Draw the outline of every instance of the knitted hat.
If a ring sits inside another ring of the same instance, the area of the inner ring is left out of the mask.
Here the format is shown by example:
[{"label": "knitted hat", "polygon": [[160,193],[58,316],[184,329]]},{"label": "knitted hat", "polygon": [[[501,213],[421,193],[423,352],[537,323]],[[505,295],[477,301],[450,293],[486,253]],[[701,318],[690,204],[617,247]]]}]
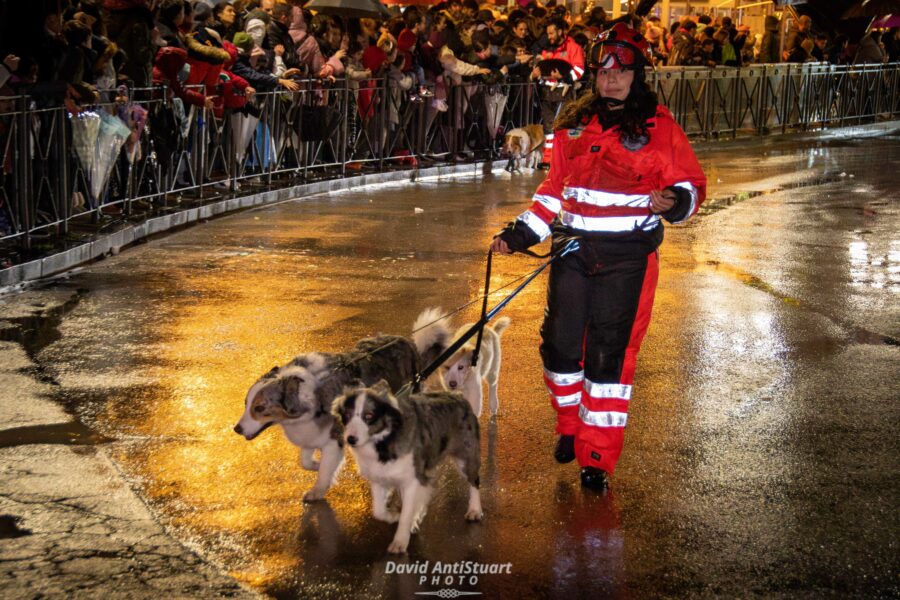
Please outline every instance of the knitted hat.
[{"label": "knitted hat", "polygon": [[254,45],[253,41],[249,34],[242,32],[236,32],[233,38],[233,44],[243,53],[249,53],[253,49]]}]

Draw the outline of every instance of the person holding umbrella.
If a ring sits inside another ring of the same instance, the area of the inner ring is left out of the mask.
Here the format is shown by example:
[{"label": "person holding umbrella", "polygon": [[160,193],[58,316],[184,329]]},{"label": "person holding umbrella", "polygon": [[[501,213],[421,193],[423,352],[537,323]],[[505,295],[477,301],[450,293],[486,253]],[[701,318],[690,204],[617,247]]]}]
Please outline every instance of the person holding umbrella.
[{"label": "person holding umbrella", "polygon": [[650,63],[649,45],[640,33],[621,22],[600,35],[590,51],[589,67],[596,70],[594,92],[567,106],[554,125],[556,134],[548,176],[535,192],[533,204],[493,240],[490,250],[503,253],[522,251],[552,235],[554,252],[576,237],[580,248],[556,260],[551,267],[540,351],[544,377],[557,416],[556,431],[559,435],[554,455],[561,464],[578,459],[583,487],[604,490],[621,454],[638,351],[649,323],[658,273],[658,248],[663,238],[662,219],[679,224],[694,215],[705,196],[706,179],[683,131],[646,84],[644,70]]}]

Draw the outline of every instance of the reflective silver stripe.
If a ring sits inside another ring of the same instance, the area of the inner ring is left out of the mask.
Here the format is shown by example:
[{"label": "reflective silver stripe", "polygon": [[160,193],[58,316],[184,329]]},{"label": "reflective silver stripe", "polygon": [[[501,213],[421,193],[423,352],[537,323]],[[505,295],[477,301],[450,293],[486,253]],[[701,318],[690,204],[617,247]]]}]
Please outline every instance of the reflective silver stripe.
[{"label": "reflective silver stripe", "polygon": [[539,203],[546,208],[552,213],[555,214],[559,212],[561,208],[561,201],[555,197],[543,194],[536,194],[532,197],[534,201]]},{"label": "reflective silver stripe", "polygon": [[579,410],[579,416],[584,424],[602,428],[617,427],[625,427],[627,422],[627,413],[620,412],[600,411],[590,411],[582,404]]},{"label": "reflective silver stripe", "polygon": [[649,230],[656,226],[659,222],[659,217],[656,215],[651,215],[649,219],[643,216],[631,217],[586,217],[562,211],[561,216],[562,223],[570,227],[587,231],[630,231],[641,225],[644,230]]},{"label": "reflective silver stripe", "polygon": [[564,187],[563,192],[563,196],[567,198],[573,198],[578,202],[598,206],[618,206],[645,207],[649,205],[649,195],[645,194],[624,194],[594,190],[586,188],[576,187]]},{"label": "reflective silver stripe", "polygon": [[553,395],[556,402],[559,407],[572,406],[579,404],[581,397],[581,393],[579,392],[578,393],[562,396]]},{"label": "reflective silver stripe", "polygon": [[544,374],[553,384],[561,386],[570,385],[581,382],[584,378],[584,372],[583,370],[576,373],[564,373],[566,374],[555,373],[544,369]]},{"label": "reflective silver stripe", "polygon": [[526,224],[534,233],[538,235],[541,241],[545,240],[551,233],[549,226],[535,214],[530,211],[526,211],[519,216],[518,219]]},{"label": "reflective silver stripe", "polygon": [[687,213],[686,217],[679,222],[687,221],[694,213],[696,209],[698,192],[697,188],[689,182],[678,182],[672,187],[678,187],[687,190],[690,194],[691,202],[690,209]]},{"label": "reflective silver stripe", "polygon": [[632,393],[632,385],[609,383],[596,383],[586,379],[584,383],[584,388],[588,395],[594,398],[608,398],[624,400],[630,400]]}]

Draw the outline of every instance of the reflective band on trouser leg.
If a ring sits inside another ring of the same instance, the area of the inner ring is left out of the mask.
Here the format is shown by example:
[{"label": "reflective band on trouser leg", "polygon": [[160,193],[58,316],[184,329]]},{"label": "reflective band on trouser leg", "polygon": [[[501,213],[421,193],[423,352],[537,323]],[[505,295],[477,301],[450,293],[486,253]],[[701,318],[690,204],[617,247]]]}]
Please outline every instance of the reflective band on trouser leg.
[{"label": "reflective band on trouser leg", "polygon": [[544,380],[550,395],[551,403],[557,414],[557,420],[556,433],[562,435],[575,435],[580,425],[578,414],[579,405],[581,400],[581,392],[583,385],[584,372],[564,374],[550,372],[544,369]]},{"label": "reflective band on trouser leg", "polygon": [[551,160],[552,151],[553,145],[554,133],[550,133],[545,135],[545,139],[543,149],[542,162],[549,164]]},{"label": "reflective band on trouser leg", "polygon": [[658,274],[658,256],[654,251],[648,257],[634,321],[632,325],[618,383],[595,383],[585,378],[579,413],[581,426],[575,448],[579,464],[583,466],[595,466],[613,474],[623,446],[625,426],[627,422],[637,355],[650,321]]}]

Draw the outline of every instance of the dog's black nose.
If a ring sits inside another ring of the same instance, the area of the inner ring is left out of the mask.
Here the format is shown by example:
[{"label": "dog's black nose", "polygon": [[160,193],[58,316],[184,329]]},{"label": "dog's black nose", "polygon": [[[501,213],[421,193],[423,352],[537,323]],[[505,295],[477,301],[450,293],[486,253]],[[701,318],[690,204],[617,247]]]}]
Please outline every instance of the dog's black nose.
[{"label": "dog's black nose", "polygon": [[243,435],[243,429],[240,424],[238,424],[232,429],[238,434]]},{"label": "dog's black nose", "polygon": [[351,446],[355,446],[358,440],[355,436],[348,436],[347,439],[347,443]]},{"label": "dog's black nose", "polygon": [[453,389],[455,389],[457,386],[457,382],[453,381],[449,382],[449,387]]}]

